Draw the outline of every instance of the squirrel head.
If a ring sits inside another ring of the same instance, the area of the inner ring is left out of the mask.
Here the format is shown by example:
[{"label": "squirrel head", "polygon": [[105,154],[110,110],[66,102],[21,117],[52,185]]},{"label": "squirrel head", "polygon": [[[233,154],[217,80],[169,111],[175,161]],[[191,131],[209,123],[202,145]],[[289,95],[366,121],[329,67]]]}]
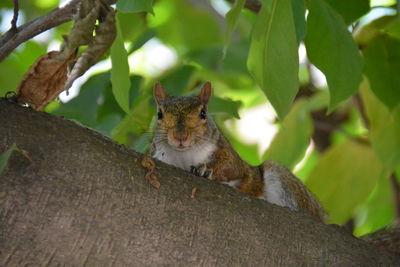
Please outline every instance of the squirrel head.
[{"label": "squirrel head", "polygon": [[208,117],[207,112],[208,102],[211,95],[211,82],[206,82],[202,87],[200,93],[196,96],[169,96],[164,87],[159,83],[156,84],[154,88],[154,97],[156,101],[158,110],[158,120],[156,132],[158,140],[155,142],[166,142],[174,149],[180,151],[184,151],[189,149],[193,146],[197,144],[205,141],[205,135],[208,129]]}]

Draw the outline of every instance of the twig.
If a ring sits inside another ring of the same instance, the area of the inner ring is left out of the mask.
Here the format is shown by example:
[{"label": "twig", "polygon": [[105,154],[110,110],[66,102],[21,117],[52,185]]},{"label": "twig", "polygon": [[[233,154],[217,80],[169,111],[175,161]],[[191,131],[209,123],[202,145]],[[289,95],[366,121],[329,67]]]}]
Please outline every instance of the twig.
[{"label": "twig", "polygon": [[[258,13],[261,8],[261,3],[257,0],[246,0],[245,7],[246,8],[256,13]],[[234,0],[228,0],[228,1],[233,3],[236,1]]]},{"label": "twig", "polygon": [[19,1],[17,0],[12,1],[14,2],[14,8],[13,12],[14,12],[12,21],[11,22],[11,28],[10,30],[14,32],[17,32],[17,23],[19,12]]},{"label": "twig", "polygon": [[328,122],[321,121],[316,119],[314,119],[314,127],[320,131],[331,132],[335,131],[340,133],[344,135],[349,139],[360,144],[365,145],[370,145],[370,143],[366,140],[362,138],[357,137],[348,132],[344,129],[338,125],[333,124]]},{"label": "twig", "polygon": [[[69,21],[73,19],[73,15],[76,13],[80,3],[83,0],[71,0],[68,4],[61,8],[57,8],[47,14],[37,18],[17,28],[16,32],[11,29],[4,34],[0,39],[0,62],[6,57],[18,46],[22,43],[47,30],[60,25]],[[114,4],[118,0],[106,0],[106,3],[110,4]]]}]

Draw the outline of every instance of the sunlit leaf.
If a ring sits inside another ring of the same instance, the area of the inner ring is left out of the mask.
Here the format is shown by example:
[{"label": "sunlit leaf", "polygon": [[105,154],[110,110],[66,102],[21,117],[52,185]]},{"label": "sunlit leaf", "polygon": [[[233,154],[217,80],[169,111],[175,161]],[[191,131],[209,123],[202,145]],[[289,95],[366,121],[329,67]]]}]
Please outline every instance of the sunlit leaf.
[{"label": "sunlit leaf", "polygon": [[112,89],[115,97],[118,103],[125,112],[129,113],[129,93],[130,85],[129,72],[128,55],[126,49],[125,51],[124,42],[119,25],[118,16],[116,18],[117,34],[116,38],[111,48],[111,60],[112,64],[111,75]]},{"label": "sunlit leaf", "polygon": [[306,184],[316,195],[330,215],[329,219],[330,223],[343,224],[352,217],[356,208],[360,206],[368,197],[372,191],[378,179],[383,173],[383,169],[372,150],[368,145],[349,140],[346,142],[333,146],[324,153],[306,181]]},{"label": "sunlit leaf", "polygon": [[218,23],[215,17],[205,9],[199,7],[185,0],[165,0],[161,1],[157,1],[154,6],[155,16],[148,16],[149,26],[155,28],[157,32],[157,37],[162,41],[168,45],[172,45],[177,51],[187,51],[187,50],[203,48],[208,46],[222,43],[223,39],[221,35],[221,31]]},{"label": "sunlit leaf", "polygon": [[363,47],[368,46],[373,39],[382,34],[382,32],[386,32],[386,29],[390,29],[392,25],[396,23],[397,20],[398,22],[398,16],[396,15],[387,15],[374,20],[371,22],[363,26],[355,32],[354,38],[358,44],[359,46]]},{"label": "sunlit leaf", "polygon": [[303,156],[310,142],[310,138],[312,133],[312,124],[311,117],[305,106],[305,101],[298,101],[293,107],[283,122],[281,128],[274,138],[264,157],[268,160],[273,160],[291,169]]},{"label": "sunlit leaf", "polygon": [[371,89],[380,100],[391,109],[394,108],[400,104],[400,92],[399,88],[400,84],[400,40],[395,39],[385,36],[379,36],[372,41],[363,52],[365,60],[364,67],[364,71],[369,80]]},{"label": "sunlit leaf", "polygon": [[265,93],[271,103],[276,111],[280,119],[284,119],[290,108],[298,89],[299,84],[298,79],[298,56],[296,35],[293,15],[292,13],[291,0],[269,0],[264,1],[253,30],[251,44],[247,63],[249,70],[258,84]]},{"label": "sunlit leaf", "polygon": [[15,142],[9,149],[1,153],[0,154],[0,175],[3,172],[6,166],[13,151],[16,147]]},{"label": "sunlit leaf", "polygon": [[313,129],[312,125],[312,121],[310,113],[314,110],[319,109],[327,105],[327,99],[325,94],[316,94],[312,99],[302,99],[297,101],[283,122],[281,128],[275,136],[269,147],[265,153],[263,159],[275,161],[291,169],[301,160],[309,144]]},{"label": "sunlit leaf", "polygon": [[227,49],[228,46],[231,41],[233,33],[236,27],[241,11],[243,8],[246,1],[244,0],[237,0],[234,5],[231,9],[226,15],[226,21],[227,27],[225,37],[225,42],[223,52],[223,57],[225,57]]},{"label": "sunlit leaf", "polygon": [[153,0],[118,0],[117,3],[117,10],[121,12],[148,12],[152,14],[153,14],[152,3],[153,5]]},{"label": "sunlit leaf", "polygon": [[332,111],[339,103],[355,93],[362,79],[361,64],[361,57],[355,43],[342,18],[323,0],[310,0],[308,3],[309,14],[307,20],[307,33],[305,41],[308,56],[311,62],[326,75],[331,97],[330,102],[329,111]]},{"label": "sunlit leaf", "polygon": [[395,211],[393,191],[392,187],[389,181],[388,177],[381,177],[375,187],[371,195],[364,205],[362,205],[356,214],[356,221],[357,225],[354,232],[355,236],[360,236],[378,230],[391,223],[395,218]]},{"label": "sunlit leaf", "polygon": [[352,1],[344,0],[324,0],[327,1],[332,8],[342,16],[346,24],[348,25],[352,23],[363,15],[367,13],[370,8],[370,0],[350,0]]},{"label": "sunlit leaf", "polygon": [[376,154],[383,166],[389,170],[394,170],[400,166],[400,105],[391,112],[389,110],[383,103],[378,100],[368,87],[368,83],[364,81],[361,87],[362,97],[366,110],[370,125],[371,143]]},{"label": "sunlit leaf", "polygon": [[320,156],[319,151],[318,153],[316,149],[313,149],[310,154],[306,157],[299,167],[296,166],[296,169],[293,170],[294,174],[302,181],[305,183],[306,180],[309,175],[313,169],[316,164],[318,163]]},{"label": "sunlit leaf", "polygon": [[36,0],[34,1],[36,6],[44,9],[55,8],[56,8],[59,2],[60,1],[54,0]]}]

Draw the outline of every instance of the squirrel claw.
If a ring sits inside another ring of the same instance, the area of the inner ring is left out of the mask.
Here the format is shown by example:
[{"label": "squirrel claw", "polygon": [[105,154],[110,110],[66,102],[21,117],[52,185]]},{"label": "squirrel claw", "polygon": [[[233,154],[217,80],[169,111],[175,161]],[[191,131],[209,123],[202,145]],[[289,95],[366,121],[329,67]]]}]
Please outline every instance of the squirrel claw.
[{"label": "squirrel claw", "polygon": [[206,178],[212,180],[212,169],[208,169],[206,165],[207,164],[200,164],[199,166],[195,167],[196,166],[191,166],[190,172],[194,174],[195,175]]}]

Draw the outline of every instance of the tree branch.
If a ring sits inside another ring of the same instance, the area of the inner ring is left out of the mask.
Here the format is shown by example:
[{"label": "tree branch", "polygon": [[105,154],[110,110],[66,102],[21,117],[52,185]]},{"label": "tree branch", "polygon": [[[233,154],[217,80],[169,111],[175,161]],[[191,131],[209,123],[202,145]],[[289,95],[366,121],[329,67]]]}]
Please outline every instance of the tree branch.
[{"label": "tree branch", "polygon": [[[37,18],[15,29],[12,28],[0,37],[0,62],[5,58],[17,47],[22,43],[36,36],[37,35],[62,24],[72,20],[75,13],[76,13],[80,3],[83,0],[71,0],[68,4],[61,8],[57,8],[47,14]],[[108,4],[112,4],[116,3],[116,0],[104,0]]]},{"label": "tree branch", "polygon": [[[398,257],[355,238],[337,226],[323,224],[304,214],[291,211],[245,195],[230,187],[191,175],[181,170],[156,161],[158,180],[162,186],[158,189],[153,188],[145,179],[145,171],[140,162],[143,156],[115,143],[93,131],[58,117],[24,108],[0,99],[0,152],[14,143],[29,154],[31,161],[19,153],[13,153],[6,169],[0,176],[0,265],[56,265],[122,266],[135,264],[152,266],[169,265],[223,265],[227,266],[248,265],[274,266],[278,265],[347,266],[351,265],[374,266],[398,266],[400,262]],[[198,188],[192,199],[193,188]]]}]

